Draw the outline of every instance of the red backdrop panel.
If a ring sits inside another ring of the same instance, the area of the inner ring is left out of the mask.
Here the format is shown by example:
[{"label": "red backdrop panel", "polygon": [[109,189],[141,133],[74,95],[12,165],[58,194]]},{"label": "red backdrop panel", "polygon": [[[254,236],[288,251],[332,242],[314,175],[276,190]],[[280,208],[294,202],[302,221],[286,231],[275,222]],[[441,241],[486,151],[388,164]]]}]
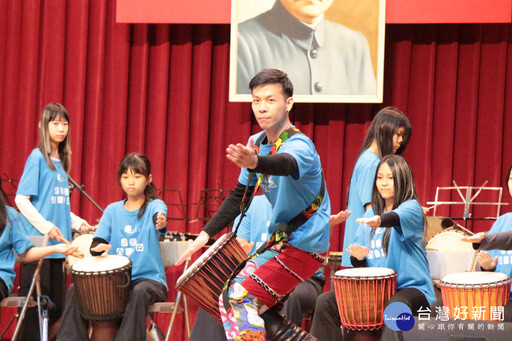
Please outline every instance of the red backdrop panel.
[{"label": "red backdrop panel", "polygon": [[[386,23],[511,23],[512,9],[512,0],[506,0],[415,0],[386,0]],[[228,24],[231,20],[231,0],[143,0],[117,0],[117,11],[116,18],[118,23],[194,23],[217,24],[221,23]]]}]

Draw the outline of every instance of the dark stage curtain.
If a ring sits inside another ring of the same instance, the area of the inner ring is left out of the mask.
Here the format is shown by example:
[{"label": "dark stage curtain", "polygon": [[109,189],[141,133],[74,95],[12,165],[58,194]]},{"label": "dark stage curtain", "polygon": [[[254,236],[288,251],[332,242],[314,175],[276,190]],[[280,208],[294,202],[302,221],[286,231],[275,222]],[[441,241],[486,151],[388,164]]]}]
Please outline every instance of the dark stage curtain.
[{"label": "dark stage curtain", "polygon": [[[174,189],[180,192],[165,191],[162,198],[169,204],[170,230],[198,233],[204,222],[194,218],[207,216],[208,206],[198,206],[202,188],[229,189],[235,185],[239,170],[226,160],[224,150],[229,143],[246,142],[250,133],[258,131],[248,103],[228,103],[229,25],[168,25],[116,24],[114,2],[103,0],[81,0],[13,1],[1,0],[0,5],[0,134],[0,174],[3,179],[20,179],[26,158],[38,142],[38,119],[42,107],[49,102],[62,102],[70,112],[73,159],[71,176],[84,186],[89,195],[103,207],[123,197],[116,180],[117,165],[125,153],[135,151],[147,153],[153,165],[153,178],[158,188]],[[291,114],[295,124],[314,141],[322,160],[334,212],[346,207],[346,188],[367,129],[374,114],[384,105],[395,105],[411,118],[413,133],[406,155],[414,171],[418,193],[422,204],[434,200],[436,186],[451,186],[454,179],[459,186],[480,186],[488,179],[487,186],[502,186],[506,170],[512,161],[510,151],[512,147],[512,87],[508,86],[512,76],[512,26],[504,24],[452,25],[387,25],[386,32],[385,74],[385,98],[383,104],[296,104]],[[72,210],[92,222],[100,217],[100,212],[76,191],[72,197]],[[343,225],[332,230],[331,250],[339,250],[343,236]],[[173,287],[182,269],[167,269],[171,299],[175,294]],[[495,208],[480,208],[472,212],[475,217],[496,215]],[[458,216],[462,210],[440,208],[438,215]],[[468,226],[477,231],[489,229],[491,221]],[[178,317],[176,335],[181,335],[182,317]],[[3,183],[4,190],[14,192],[9,183]],[[510,196],[504,191],[504,201],[511,203]],[[165,325],[169,317],[163,316],[158,318]]]}]

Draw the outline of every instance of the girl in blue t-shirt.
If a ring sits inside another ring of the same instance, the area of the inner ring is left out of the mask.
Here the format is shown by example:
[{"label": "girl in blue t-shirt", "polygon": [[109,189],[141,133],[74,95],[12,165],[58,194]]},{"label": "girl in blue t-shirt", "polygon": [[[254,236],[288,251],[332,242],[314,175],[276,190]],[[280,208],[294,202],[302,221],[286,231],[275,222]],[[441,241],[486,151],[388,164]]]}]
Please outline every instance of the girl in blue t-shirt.
[{"label": "girl in blue t-shirt", "polygon": [[[345,225],[343,245],[343,250],[347,249],[349,245],[353,243],[359,224],[355,220],[362,217],[370,206],[373,182],[377,168],[380,159],[388,155],[393,154],[403,155],[409,141],[411,134],[411,125],[407,117],[399,110],[393,107],[385,107],[379,111],[373,119],[364,142],[361,148],[359,156],[352,174],[348,190],[348,209],[351,213]],[[352,266],[349,257],[342,257],[342,265],[348,267]]]},{"label": "girl in blue t-shirt", "polygon": [[[164,231],[167,224],[167,205],[158,198],[157,190],[152,180],[150,160],[143,154],[137,153],[130,153],[125,156],[119,166],[117,177],[127,199],[110,204],[105,210],[96,230],[90,250],[93,256],[101,255],[105,251],[110,254],[126,256],[131,259],[132,263],[130,294],[123,318],[116,336],[116,340],[145,340],[146,320],[150,304],[167,300],[167,286],[159,242],[159,235]],[[80,315],[76,297],[74,293],[74,285],[69,287],[66,297],[66,305],[60,330],[57,340],[88,340],[88,324]]]},{"label": "girl in blue t-shirt", "polygon": [[[24,170],[18,186],[15,202],[22,215],[21,224],[29,236],[38,236],[47,235],[51,238],[47,244],[52,245],[59,243],[61,236],[69,241],[72,237],[72,226],[77,230],[86,230],[91,227],[87,222],[71,213],[68,180],[71,163],[71,156],[69,127],[70,119],[67,111],[62,104],[50,103],[43,108],[39,124],[40,132],[40,145],[32,151],[26,162]],[[55,323],[60,316],[63,308],[65,287],[65,268],[63,264],[65,257],[60,254],[55,254],[45,258],[40,273],[42,294],[48,296],[55,305],[55,309],[50,311],[50,323]],[[37,308],[30,308],[27,312],[20,334],[20,339],[39,339],[39,328],[33,326],[39,326]],[[28,292],[37,263],[23,263],[22,270],[22,277],[20,285],[20,294],[24,295]]]},{"label": "girl in blue t-shirt", "polygon": [[372,207],[363,218],[356,219],[358,223],[364,224],[372,229],[368,234],[363,226],[359,231],[355,239],[360,241],[359,245],[353,244],[346,250],[352,255],[351,260],[354,266],[379,266],[394,269],[397,273],[397,292],[388,303],[395,302],[403,302],[409,306],[413,315],[417,315],[418,310],[430,307],[435,301],[433,286],[429,271],[424,241],[425,219],[423,211],[418,202],[412,170],[407,162],[399,155],[389,155],[382,159],[378,167],[374,183],[372,197]]}]

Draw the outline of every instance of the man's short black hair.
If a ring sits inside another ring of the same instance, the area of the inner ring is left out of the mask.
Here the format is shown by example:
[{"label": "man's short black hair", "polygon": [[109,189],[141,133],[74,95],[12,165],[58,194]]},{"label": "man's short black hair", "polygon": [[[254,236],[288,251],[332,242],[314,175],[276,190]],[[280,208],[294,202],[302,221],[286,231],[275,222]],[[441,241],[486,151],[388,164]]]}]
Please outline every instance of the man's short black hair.
[{"label": "man's short black hair", "polygon": [[285,72],[277,69],[264,69],[261,71],[252,78],[249,84],[249,87],[252,93],[254,88],[264,85],[273,84],[281,84],[283,93],[286,98],[292,97],[294,89],[292,83]]}]

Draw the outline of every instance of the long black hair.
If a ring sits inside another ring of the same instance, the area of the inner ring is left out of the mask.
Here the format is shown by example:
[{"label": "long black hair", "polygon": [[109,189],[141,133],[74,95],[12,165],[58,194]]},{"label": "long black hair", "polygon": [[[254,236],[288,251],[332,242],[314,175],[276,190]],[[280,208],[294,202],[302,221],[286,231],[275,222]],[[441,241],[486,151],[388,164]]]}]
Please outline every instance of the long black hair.
[{"label": "long black hair", "polygon": [[[392,209],[396,209],[399,205],[408,200],[414,200],[418,201],[412,169],[406,160],[402,157],[395,154],[391,154],[382,159],[377,168],[377,172],[374,179],[372,194],[372,208],[375,214],[376,215],[380,215],[386,211],[386,204],[384,199],[379,192],[377,188],[377,178],[380,167],[385,163],[389,166],[393,177],[394,191],[393,205]],[[386,227],[382,242],[384,254],[387,254],[391,229]],[[373,238],[376,229],[372,229],[371,234],[371,238]],[[426,218],[423,216],[424,231],[425,230]]]},{"label": "long black hair", "polygon": [[[151,164],[147,156],[141,153],[129,153],[121,160],[117,174],[117,178],[120,183],[122,175],[130,170],[131,170],[135,173],[140,174],[146,177],[146,179],[149,179],[151,174]],[[153,182],[150,182],[146,187],[144,191],[145,196],[145,200],[143,204],[139,210],[138,216],[139,220],[143,215],[147,206],[148,202],[154,199],[158,199],[157,189]]]},{"label": "long black hair", "polygon": [[[38,147],[46,161],[50,169],[55,170],[55,166],[54,166],[50,156],[51,152],[51,146],[49,130],[49,123],[60,118],[70,123],[69,115],[65,107],[59,103],[50,103],[44,107],[41,113],[40,126],[40,143]],[[71,166],[70,130],[68,125],[68,132],[66,138],[58,145],[58,151],[62,166],[66,173],[69,173]]]},{"label": "long black hair", "polygon": [[370,147],[374,140],[376,141],[379,153],[379,157],[384,158],[386,155],[393,154],[393,136],[402,126],[404,129],[403,140],[400,147],[395,153],[399,155],[403,155],[410,139],[412,130],[410,122],[406,115],[395,107],[385,107],[378,112],[372,121],[361,149],[360,154]]}]

